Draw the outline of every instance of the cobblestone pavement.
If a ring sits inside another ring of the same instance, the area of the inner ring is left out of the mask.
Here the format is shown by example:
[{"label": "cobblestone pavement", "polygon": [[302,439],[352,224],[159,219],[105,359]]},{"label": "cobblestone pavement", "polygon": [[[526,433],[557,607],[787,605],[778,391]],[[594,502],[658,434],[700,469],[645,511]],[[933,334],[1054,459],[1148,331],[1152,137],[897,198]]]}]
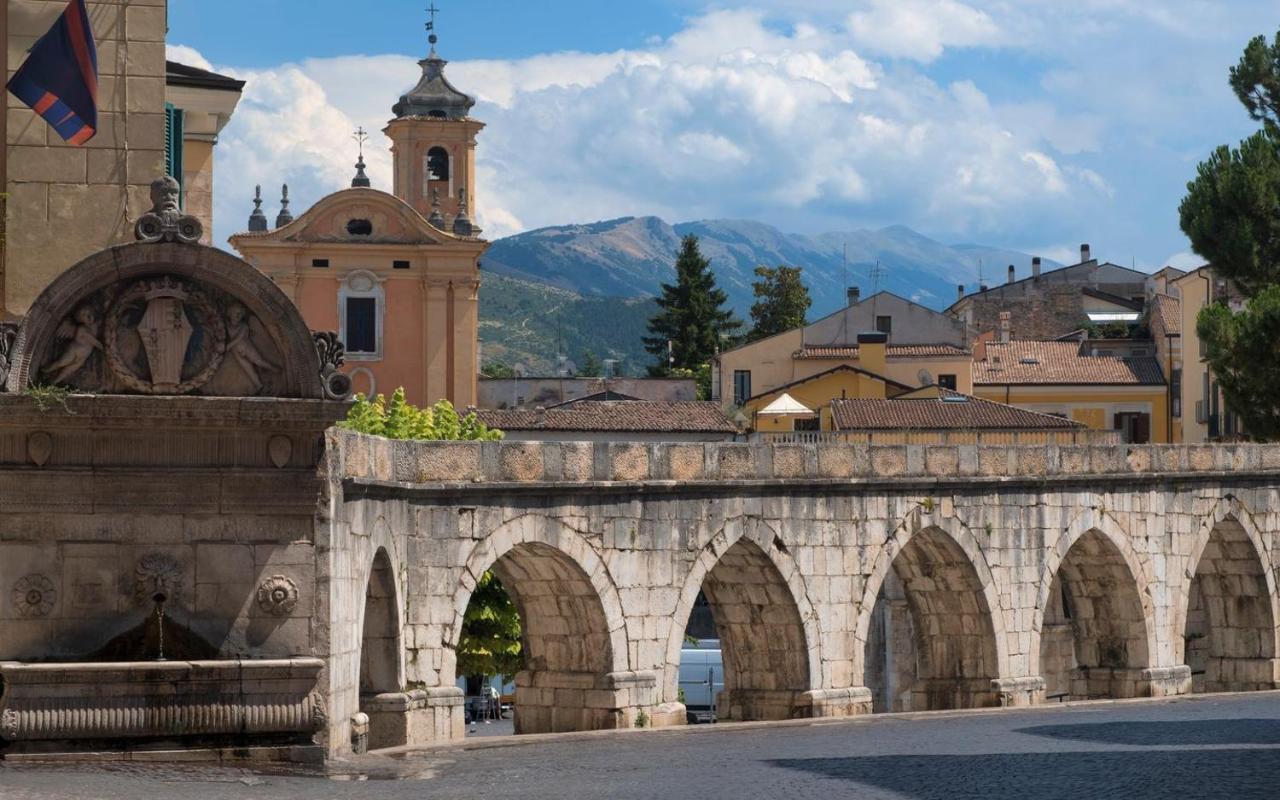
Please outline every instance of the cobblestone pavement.
[{"label": "cobblestone pavement", "polygon": [[1015,712],[913,716],[789,727],[749,727],[647,732],[580,739],[522,739],[517,746],[494,746],[498,740],[401,758],[370,757],[320,773],[261,773],[242,769],[188,765],[0,765],[0,797],[4,800],[129,798],[317,800],[324,798],[517,798],[521,800],[730,798],[737,800],[764,798],[1026,799],[1280,798],[1280,693],[1251,696],[1200,697],[1159,703],[1090,705]]}]

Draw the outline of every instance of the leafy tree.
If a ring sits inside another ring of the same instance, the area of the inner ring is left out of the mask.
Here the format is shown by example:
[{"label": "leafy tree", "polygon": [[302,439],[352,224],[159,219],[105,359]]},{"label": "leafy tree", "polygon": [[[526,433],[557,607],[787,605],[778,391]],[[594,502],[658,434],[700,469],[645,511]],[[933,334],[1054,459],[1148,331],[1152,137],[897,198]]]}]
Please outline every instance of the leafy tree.
[{"label": "leafy tree", "polygon": [[500,440],[503,436],[501,431],[490,429],[481,422],[473,411],[462,418],[448,400],[442,400],[429,409],[420,409],[407,402],[402,386],[394,393],[390,405],[380,393],[373,401],[359,395],[349,410],[346,420],[337,424],[339,428],[367,434],[402,440],[458,440],[489,441]]},{"label": "leafy tree", "polygon": [[515,370],[510,366],[502,362],[490,362],[483,365],[481,369],[481,376],[485,378],[511,378],[515,377]]},{"label": "leafy tree", "polygon": [[579,377],[601,377],[603,373],[603,364],[591,349],[583,352],[582,363],[577,373]]},{"label": "leafy tree", "polygon": [[1235,313],[1219,298],[1210,298],[1210,304],[1198,315],[1197,332],[1206,345],[1207,358],[1223,389],[1227,405],[1240,416],[1246,430],[1257,439],[1280,439],[1280,369],[1276,368],[1275,343],[1280,340],[1280,33],[1270,46],[1263,36],[1250,41],[1238,65],[1230,73],[1230,84],[1252,118],[1263,123],[1263,129],[1243,141],[1238,148],[1220,147],[1199,168],[1180,207],[1180,225],[1197,253],[1208,260],[1217,275],[1230,281],[1249,298],[1245,308]]},{"label": "leafy tree", "polygon": [[753,326],[747,337],[747,341],[755,341],[804,326],[806,322],[806,315],[812,303],[808,290],[801,279],[800,268],[782,266],[771,268],[761,266],[756,268],[755,275],[760,279],[752,283],[756,300],[750,310]]},{"label": "leafy tree", "polygon": [[712,372],[710,363],[703,363],[695,369],[681,368],[677,367],[666,371],[665,378],[694,379],[695,385],[697,400],[709,400],[711,395],[711,380]]},{"label": "leafy tree", "polygon": [[490,572],[485,572],[478,582],[465,613],[457,654],[457,671],[459,675],[481,678],[492,676],[511,676],[523,669],[524,663],[521,641],[521,622],[517,608],[498,578]]},{"label": "leafy tree", "polygon": [[[702,256],[696,235],[684,236],[676,264],[677,279],[675,285],[663,284],[661,296],[656,300],[660,311],[649,322],[650,336],[643,339],[647,351],[659,358],[659,364],[650,370],[652,375],[665,375],[670,367],[695,370],[701,365],[710,361],[720,345],[722,333],[734,338],[742,324],[726,306],[728,296],[716,286],[709,260]],[[672,343],[673,363],[668,364],[668,340]]]}]

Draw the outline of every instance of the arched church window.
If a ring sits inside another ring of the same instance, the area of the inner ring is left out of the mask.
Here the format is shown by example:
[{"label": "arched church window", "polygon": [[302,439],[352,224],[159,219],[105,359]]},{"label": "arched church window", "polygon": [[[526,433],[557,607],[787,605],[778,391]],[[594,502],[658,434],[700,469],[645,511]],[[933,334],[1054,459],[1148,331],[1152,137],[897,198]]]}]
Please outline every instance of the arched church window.
[{"label": "arched church window", "polygon": [[448,181],[450,176],[450,160],[448,152],[445,148],[436,146],[430,149],[427,156],[428,180],[435,181]]}]

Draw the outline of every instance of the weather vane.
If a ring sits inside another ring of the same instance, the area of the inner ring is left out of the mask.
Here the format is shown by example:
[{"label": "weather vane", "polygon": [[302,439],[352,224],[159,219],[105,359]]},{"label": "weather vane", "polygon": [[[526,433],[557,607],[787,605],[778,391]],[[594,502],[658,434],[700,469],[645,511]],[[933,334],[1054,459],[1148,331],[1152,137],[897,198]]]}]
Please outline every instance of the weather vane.
[{"label": "weather vane", "polygon": [[357,141],[359,148],[359,154],[361,161],[363,158],[363,145],[368,139],[368,134],[361,125],[353,134],[353,139]]}]

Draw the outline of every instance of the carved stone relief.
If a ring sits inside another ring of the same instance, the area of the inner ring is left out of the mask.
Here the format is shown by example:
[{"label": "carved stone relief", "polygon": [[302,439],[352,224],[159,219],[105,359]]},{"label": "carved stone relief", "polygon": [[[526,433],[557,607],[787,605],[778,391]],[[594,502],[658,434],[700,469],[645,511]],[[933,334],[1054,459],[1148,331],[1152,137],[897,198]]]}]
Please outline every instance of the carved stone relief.
[{"label": "carved stone relief", "polygon": [[296,606],[298,601],[298,589],[296,584],[286,576],[277,575],[264,580],[257,590],[257,603],[262,610],[274,616],[282,617],[290,614]]},{"label": "carved stone relief", "polygon": [[14,323],[0,322],[0,393],[5,392],[5,384],[8,378],[13,363],[14,351],[18,330],[18,326]]},{"label": "carved stone relief", "polygon": [[137,603],[144,605],[153,602],[158,602],[161,597],[166,601],[170,600],[181,590],[183,583],[182,565],[173,556],[163,553],[150,553],[142,557],[135,566],[134,583],[134,598]]},{"label": "carved stone relief", "polygon": [[345,361],[345,349],[336,332],[312,332],[321,367],[320,375],[324,392],[327,399],[340,401],[350,399],[353,388],[351,377],[339,371]]},{"label": "carved stone relief", "polygon": [[59,347],[53,361],[40,369],[41,376],[52,383],[88,391],[175,395],[202,394],[225,396],[254,396],[278,387],[281,357],[262,323],[239,302],[225,293],[191,280],[162,275],[119,287],[111,287],[87,298],[59,328],[56,337]]},{"label": "carved stone relief", "polygon": [[52,454],[53,442],[50,434],[42,431],[36,431],[27,436],[27,447],[28,457],[35,466],[42,467],[47,463]]},{"label": "carved stone relief", "polygon": [[21,616],[29,618],[46,616],[53,608],[57,599],[57,593],[54,583],[46,576],[39,574],[30,574],[19,579],[14,585],[12,592],[12,600],[16,609]]}]

